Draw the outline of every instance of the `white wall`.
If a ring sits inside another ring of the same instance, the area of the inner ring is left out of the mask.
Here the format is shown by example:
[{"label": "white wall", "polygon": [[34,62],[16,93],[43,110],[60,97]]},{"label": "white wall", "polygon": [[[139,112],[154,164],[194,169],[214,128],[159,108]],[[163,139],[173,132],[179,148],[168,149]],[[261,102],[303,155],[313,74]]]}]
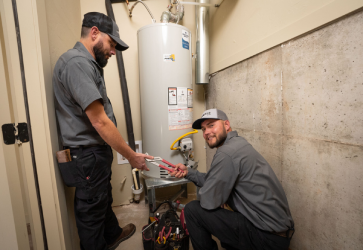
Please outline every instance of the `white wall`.
[{"label": "white wall", "polygon": [[[353,11],[363,6],[363,1],[359,0],[254,0],[225,0],[219,8],[211,7],[210,44],[210,72],[213,73],[243,60],[288,40],[301,35]],[[211,0],[213,4],[222,0]]]},{"label": "white wall", "polygon": [[79,248],[79,240],[77,230],[75,223],[73,203],[74,195],[74,188],[69,188],[64,186],[57,164],[55,157],[55,152],[59,150],[56,122],[55,115],[52,83],[53,69],[58,59],[63,53],[72,48],[79,39],[81,31],[80,0],[37,0],[38,20],[42,57],[44,77],[44,91],[46,98],[46,102],[42,104],[47,107],[46,121],[44,121],[49,129],[49,146],[51,146],[51,150],[49,150],[49,157],[52,161],[49,165],[54,171],[53,185],[55,186],[54,190],[57,190],[58,203],[61,215],[58,222],[62,227],[62,248],[67,249],[75,249]]}]

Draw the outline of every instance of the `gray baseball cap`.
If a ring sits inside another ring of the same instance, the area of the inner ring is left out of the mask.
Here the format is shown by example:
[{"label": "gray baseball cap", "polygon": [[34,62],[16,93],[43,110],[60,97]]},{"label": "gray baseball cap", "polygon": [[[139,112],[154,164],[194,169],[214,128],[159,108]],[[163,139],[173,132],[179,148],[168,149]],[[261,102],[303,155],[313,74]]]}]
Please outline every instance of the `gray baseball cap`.
[{"label": "gray baseball cap", "polygon": [[90,28],[94,26],[98,28],[99,30],[100,31],[108,35],[117,43],[116,48],[117,50],[122,51],[123,51],[129,48],[129,46],[120,39],[119,30],[119,29],[116,23],[109,17],[101,13],[97,12],[89,12],[84,15],[84,20],[83,18],[82,26],[86,27],[90,27]]},{"label": "gray baseball cap", "polygon": [[202,118],[197,119],[192,125],[192,128],[195,129],[201,129],[201,123],[205,120],[209,119],[224,120],[228,120],[228,118],[226,114],[222,111],[217,109],[211,109],[204,111],[201,117]]}]

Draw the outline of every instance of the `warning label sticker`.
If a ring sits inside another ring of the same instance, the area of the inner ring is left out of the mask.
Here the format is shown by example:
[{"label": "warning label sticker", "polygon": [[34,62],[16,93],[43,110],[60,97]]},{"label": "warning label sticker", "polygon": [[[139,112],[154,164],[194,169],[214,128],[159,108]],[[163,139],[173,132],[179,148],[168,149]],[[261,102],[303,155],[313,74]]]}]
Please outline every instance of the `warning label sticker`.
[{"label": "warning label sticker", "polygon": [[187,88],[185,87],[178,87],[177,90],[177,103],[178,107],[185,107],[186,109],[187,105]]},{"label": "warning label sticker", "polygon": [[192,108],[193,106],[193,89],[189,88],[186,90],[188,91],[187,104],[188,108]]},{"label": "warning label sticker", "polygon": [[[168,90],[169,99],[168,100],[168,116],[169,130],[179,130],[184,129],[191,128],[192,124],[192,108],[189,108],[189,102],[188,98],[189,90],[193,90],[185,87],[169,87]],[[175,91],[176,98],[173,95]],[[175,105],[175,100],[177,101]]]},{"label": "warning label sticker", "polygon": [[192,127],[192,108],[187,108],[185,109],[169,109],[169,130],[176,130],[187,129]]},{"label": "warning label sticker", "polygon": [[184,49],[188,49],[189,51],[189,32],[186,30],[182,30],[182,46]]},{"label": "warning label sticker", "polygon": [[169,87],[168,90],[168,105],[177,105],[177,88],[175,87]]},{"label": "warning label sticker", "polygon": [[163,61],[166,62],[175,62],[175,54],[163,54]]}]

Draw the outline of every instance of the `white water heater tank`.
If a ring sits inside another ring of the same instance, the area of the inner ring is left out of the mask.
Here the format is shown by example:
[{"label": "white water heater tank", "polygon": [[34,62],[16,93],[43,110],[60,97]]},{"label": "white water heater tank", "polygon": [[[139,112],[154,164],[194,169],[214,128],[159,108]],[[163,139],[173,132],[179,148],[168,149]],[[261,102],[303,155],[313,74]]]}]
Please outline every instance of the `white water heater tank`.
[{"label": "white water heater tank", "polygon": [[[191,33],[189,29],[180,25],[168,23],[159,23],[145,26],[138,30],[139,81],[140,85],[142,134],[143,146],[143,151],[155,156],[159,156],[168,161],[174,164],[179,163],[184,163],[184,158],[181,152],[170,150],[171,144],[179,137],[186,133],[191,131],[193,103],[192,72]],[[143,174],[147,176],[159,178],[169,178],[166,171],[148,162],[147,164],[150,171],[144,171]]]}]

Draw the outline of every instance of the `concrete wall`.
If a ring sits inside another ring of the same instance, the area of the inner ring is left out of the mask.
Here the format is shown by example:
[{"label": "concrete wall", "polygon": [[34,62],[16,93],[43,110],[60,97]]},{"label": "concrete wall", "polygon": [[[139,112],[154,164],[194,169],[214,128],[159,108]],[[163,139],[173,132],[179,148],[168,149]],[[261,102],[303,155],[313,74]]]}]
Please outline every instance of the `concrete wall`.
[{"label": "concrete wall", "polygon": [[[363,10],[335,22],[328,26],[299,38],[287,42],[230,67],[212,77],[210,85],[206,87],[206,95],[207,108],[217,108],[225,111],[230,119],[233,129],[248,140],[266,159],[271,165],[285,189],[295,223],[296,232],[290,247],[295,250],[300,249],[362,249],[363,241],[363,125],[363,69]],[[211,161],[213,154],[212,150],[207,150],[207,165]]]},{"label": "concrete wall", "polygon": [[[210,18],[211,22],[210,37],[210,72],[215,72],[227,67],[288,40],[310,31],[335,19],[351,12],[363,6],[362,0],[280,0],[276,1],[256,0],[251,1],[243,0],[229,0],[223,2],[219,8],[212,7]],[[211,0],[213,4],[220,3],[222,0]]]}]

